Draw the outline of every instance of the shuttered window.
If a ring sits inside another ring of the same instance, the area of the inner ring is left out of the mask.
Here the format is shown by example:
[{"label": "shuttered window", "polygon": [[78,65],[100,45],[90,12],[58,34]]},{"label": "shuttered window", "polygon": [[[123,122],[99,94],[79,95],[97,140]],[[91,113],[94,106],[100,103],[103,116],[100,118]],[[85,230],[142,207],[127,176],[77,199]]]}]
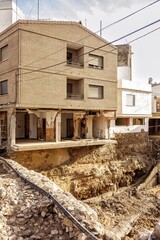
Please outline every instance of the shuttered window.
[{"label": "shuttered window", "polygon": [[127,94],[126,97],[126,105],[129,106],[135,106],[135,95],[131,94]]},{"label": "shuttered window", "polygon": [[102,69],[103,67],[103,57],[91,54],[89,54],[89,67],[97,68]]},{"label": "shuttered window", "polygon": [[5,46],[0,49],[0,61],[3,61],[7,59],[8,57],[8,45]]},{"label": "shuttered window", "polygon": [[103,99],[103,86],[91,85],[89,85],[89,90],[88,97],[90,98]]}]

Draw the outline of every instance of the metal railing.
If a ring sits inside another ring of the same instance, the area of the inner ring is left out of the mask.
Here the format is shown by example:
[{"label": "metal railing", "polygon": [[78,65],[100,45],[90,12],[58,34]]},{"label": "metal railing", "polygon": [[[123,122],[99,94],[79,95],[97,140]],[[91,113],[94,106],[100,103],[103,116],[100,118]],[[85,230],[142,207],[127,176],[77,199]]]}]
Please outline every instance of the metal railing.
[{"label": "metal railing", "polygon": [[67,93],[67,98],[70,99],[80,100],[84,98],[85,97],[81,94],[69,93]]},{"label": "metal railing", "polygon": [[83,64],[79,62],[67,61],[67,65],[70,65],[74,67],[79,67],[80,68],[84,66]]}]

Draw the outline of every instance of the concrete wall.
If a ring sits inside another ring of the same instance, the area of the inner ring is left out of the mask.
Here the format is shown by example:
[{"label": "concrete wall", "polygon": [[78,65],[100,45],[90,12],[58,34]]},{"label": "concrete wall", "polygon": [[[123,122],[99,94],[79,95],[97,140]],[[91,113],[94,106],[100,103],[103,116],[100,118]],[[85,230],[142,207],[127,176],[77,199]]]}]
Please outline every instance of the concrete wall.
[{"label": "concrete wall", "polygon": [[118,133],[134,133],[145,132],[143,131],[148,132],[149,120],[148,118],[145,118],[144,123],[144,125],[134,125],[132,124],[133,120],[133,118],[128,119],[130,120],[130,125],[126,126],[111,126],[109,129],[109,134],[110,138],[115,138],[115,134]]},{"label": "concrete wall", "polygon": [[16,152],[12,153],[10,156],[10,157],[29,169],[41,170],[45,170],[50,169],[55,166],[59,165],[69,160],[69,156],[68,149],[64,148],[62,149],[44,150],[34,151]]}]

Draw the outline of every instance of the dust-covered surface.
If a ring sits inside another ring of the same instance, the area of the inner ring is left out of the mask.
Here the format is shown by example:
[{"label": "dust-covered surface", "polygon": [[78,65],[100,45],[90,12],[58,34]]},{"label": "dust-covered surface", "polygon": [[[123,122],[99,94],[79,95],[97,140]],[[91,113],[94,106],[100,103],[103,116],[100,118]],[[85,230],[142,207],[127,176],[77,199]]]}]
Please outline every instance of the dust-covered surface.
[{"label": "dust-covered surface", "polygon": [[152,231],[157,223],[160,219],[160,186],[159,186],[145,190],[137,191],[135,187],[125,188],[116,193],[108,194],[104,194],[98,197],[86,200],[84,201],[88,204],[98,213],[99,219],[106,227],[108,229],[113,229],[119,222],[128,220],[130,222],[131,217],[138,214],[138,219],[133,227],[131,231],[126,239],[136,239],[136,236],[138,236],[139,232],[143,231],[146,229]]},{"label": "dust-covered surface", "polygon": [[70,161],[66,164],[50,169],[46,171],[42,171],[43,174],[47,176],[59,185],[61,186],[61,188],[72,193],[76,198],[81,199],[85,199],[100,195],[106,192],[118,189],[120,187],[129,186],[137,180],[138,178],[146,173],[154,163],[151,153],[147,133],[140,133],[138,134],[117,134],[117,144],[108,144],[101,147],[91,147],[75,148],[70,150]]},{"label": "dust-covered surface", "polygon": [[[152,153],[147,134],[145,133],[135,134],[117,134],[117,144],[106,145],[102,147],[93,147],[74,149],[70,152],[71,159],[68,163],[52,169],[41,172],[60,185],[65,190],[71,192],[75,197],[84,201],[92,207],[97,212],[99,220],[107,229],[111,230],[116,227],[118,223],[122,222],[125,226],[125,220],[129,222],[132,217],[137,216],[137,219],[133,225],[132,229],[127,235],[126,239],[141,239],[140,236],[149,234],[154,228],[160,217],[160,188],[158,187],[147,190],[137,190],[137,186],[146,178],[148,173],[156,163]],[[144,234],[145,230],[147,233]]]}]

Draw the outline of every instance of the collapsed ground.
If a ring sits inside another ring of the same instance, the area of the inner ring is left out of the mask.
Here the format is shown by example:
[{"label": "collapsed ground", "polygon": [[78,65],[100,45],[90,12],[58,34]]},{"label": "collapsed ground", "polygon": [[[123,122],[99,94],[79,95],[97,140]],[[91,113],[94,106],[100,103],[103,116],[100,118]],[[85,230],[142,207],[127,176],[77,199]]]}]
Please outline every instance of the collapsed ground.
[{"label": "collapsed ground", "polygon": [[117,135],[117,144],[113,145],[113,144],[97,148],[98,147],[93,147],[79,148],[70,150],[70,154],[71,158],[69,162],[58,167],[53,168],[47,171],[42,171],[43,174],[47,176],[60,186],[63,189],[73,194],[77,199],[81,199],[92,207],[98,213],[99,221],[109,229],[111,229],[116,226],[116,224],[123,220],[128,221],[136,215],[138,216],[136,223],[129,235],[127,239],[135,239],[135,237],[139,232],[147,230],[152,230],[160,218],[160,187],[152,188],[144,190],[137,190],[137,186],[146,178],[148,173],[156,163],[148,138],[147,133],[121,134]]}]

